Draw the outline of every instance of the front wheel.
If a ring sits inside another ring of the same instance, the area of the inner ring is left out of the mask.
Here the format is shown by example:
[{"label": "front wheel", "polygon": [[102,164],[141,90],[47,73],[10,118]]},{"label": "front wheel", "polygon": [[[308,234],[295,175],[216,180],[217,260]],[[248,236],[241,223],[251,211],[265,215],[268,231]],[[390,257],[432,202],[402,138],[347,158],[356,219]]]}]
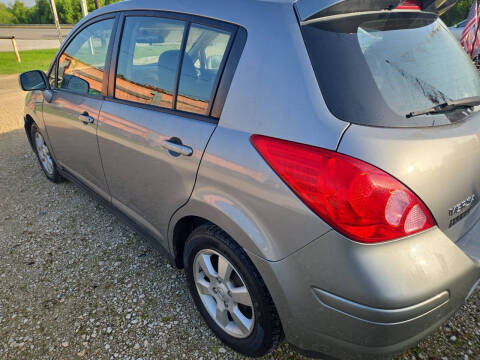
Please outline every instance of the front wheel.
[{"label": "front wheel", "polygon": [[245,253],[225,232],[213,225],[202,225],[189,236],[184,250],[184,261],[189,289],[198,309],[209,326],[224,343],[236,351],[244,355],[256,357],[264,355],[277,346],[283,338],[283,333],[280,321],[271,297],[260,275]]},{"label": "front wheel", "polygon": [[42,169],[47,178],[51,181],[55,183],[61,182],[63,180],[62,176],[58,172],[56,164],[51,155],[48,147],[45,141],[36,124],[33,123],[30,131],[32,143],[39,162]]}]

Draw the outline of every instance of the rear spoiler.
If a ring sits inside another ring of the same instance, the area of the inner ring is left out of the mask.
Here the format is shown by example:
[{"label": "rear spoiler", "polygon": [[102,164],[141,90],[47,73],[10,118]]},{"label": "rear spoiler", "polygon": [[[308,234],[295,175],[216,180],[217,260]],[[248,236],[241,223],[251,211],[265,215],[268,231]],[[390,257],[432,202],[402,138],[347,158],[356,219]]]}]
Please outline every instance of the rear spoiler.
[{"label": "rear spoiler", "polygon": [[[295,7],[301,22],[317,18],[348,13],[371,11],[392,10],[402,4],[406,0],[295,0]],[[419,0],[418,2],[421,7],[422,11],[437,13],[438,15],[442,14],[453,6],[458,0]]]}]

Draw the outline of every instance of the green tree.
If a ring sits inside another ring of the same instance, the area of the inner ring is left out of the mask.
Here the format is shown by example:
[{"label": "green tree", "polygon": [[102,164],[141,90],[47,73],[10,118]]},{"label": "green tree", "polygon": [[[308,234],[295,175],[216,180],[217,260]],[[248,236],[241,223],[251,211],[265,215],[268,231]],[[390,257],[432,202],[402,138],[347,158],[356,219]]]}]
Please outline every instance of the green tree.
[{"label": "green tree", "polygon": [[29,23],[30,12],[30,8],[27,7],[22,1],[16,0],[13,4],[8,7],[9,12],[12,14],[13,18],[13,23],[24,24]]},{"label": "green tree", "polygon": [[456,4],[444,14],[441,17],[444,22],[449,26],[453,26],[466,18],[470,9],[472,5],[472,0],[458,0]]},{"label": "green tree", "polygon": [[[88,11],[91,12],[95,10],[96,10],[95,4],[94,0],[87,0],[87,3]],[[103,6],[118,2],[123,0],[100,0],[100,4],[103,8]]]},{"label": "green tree", "polygon": [[[34,5],[29,9],[21,0],[16,0],[13,4],[6,6],[0,2],[0,23],[33,24],[53,24],[53,18],[50,7],[49,0],[36,0]],[[80,0],[55,0],[55,2],[60,23],[65,24],[76,24],[82,17]],[[95,5],[94,0],[87,0],[88,11],[91,12],[95,10]],[[101,0],[101,5],[103,6],[122,0]]]},{"label": "green tree", "polygon": [[0,24],[10,24],[14,22],[14,18],[13,16],[5,4],[1,3],[0,4]]},{"label": "green tree", "polygon": [[50,7],[49,0],[36,0],[36,4],[31,8],[30,17],[30,24],[49,24],[53,23],[53,18]]},{"label": "green tree", "polygon": [[69,24],[74,24],[78,22],[82,17],[81,10],[81,5],[79,0],[56,0],[56,5],[60,23]]}]

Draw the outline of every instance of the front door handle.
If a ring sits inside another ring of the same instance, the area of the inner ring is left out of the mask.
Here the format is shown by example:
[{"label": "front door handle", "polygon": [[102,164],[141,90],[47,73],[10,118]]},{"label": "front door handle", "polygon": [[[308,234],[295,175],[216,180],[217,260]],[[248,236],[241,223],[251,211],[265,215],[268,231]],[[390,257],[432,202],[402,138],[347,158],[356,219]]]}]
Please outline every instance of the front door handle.
[{"label": "front door handle", "polygon": [[174,142],[171,140],[164,140],[162,143],[162,147],[166,149],[171,153],[176,154],[187,156],[191,156],[193,154],[193,150],[191,147]]},{"label": "front door handle", "polygon": [[87,112],[82,113],[84,114],[79,115],[78,119],[84,124],[86,125],[94,123],[94,118],[90,116],[89,115]]}]

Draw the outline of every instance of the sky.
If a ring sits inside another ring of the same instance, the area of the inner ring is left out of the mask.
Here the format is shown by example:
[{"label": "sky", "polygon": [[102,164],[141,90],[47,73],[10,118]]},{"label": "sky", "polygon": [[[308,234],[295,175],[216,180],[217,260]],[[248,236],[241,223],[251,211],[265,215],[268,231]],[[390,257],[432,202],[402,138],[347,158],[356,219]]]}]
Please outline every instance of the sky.
[{"label": "sky", "polygon": [[[28,6],[33,6],[35,4],[35,0],[22,0],[25,5]],[[14,0],[0,0],[0,3],[9,4],[14,2]]]}]

